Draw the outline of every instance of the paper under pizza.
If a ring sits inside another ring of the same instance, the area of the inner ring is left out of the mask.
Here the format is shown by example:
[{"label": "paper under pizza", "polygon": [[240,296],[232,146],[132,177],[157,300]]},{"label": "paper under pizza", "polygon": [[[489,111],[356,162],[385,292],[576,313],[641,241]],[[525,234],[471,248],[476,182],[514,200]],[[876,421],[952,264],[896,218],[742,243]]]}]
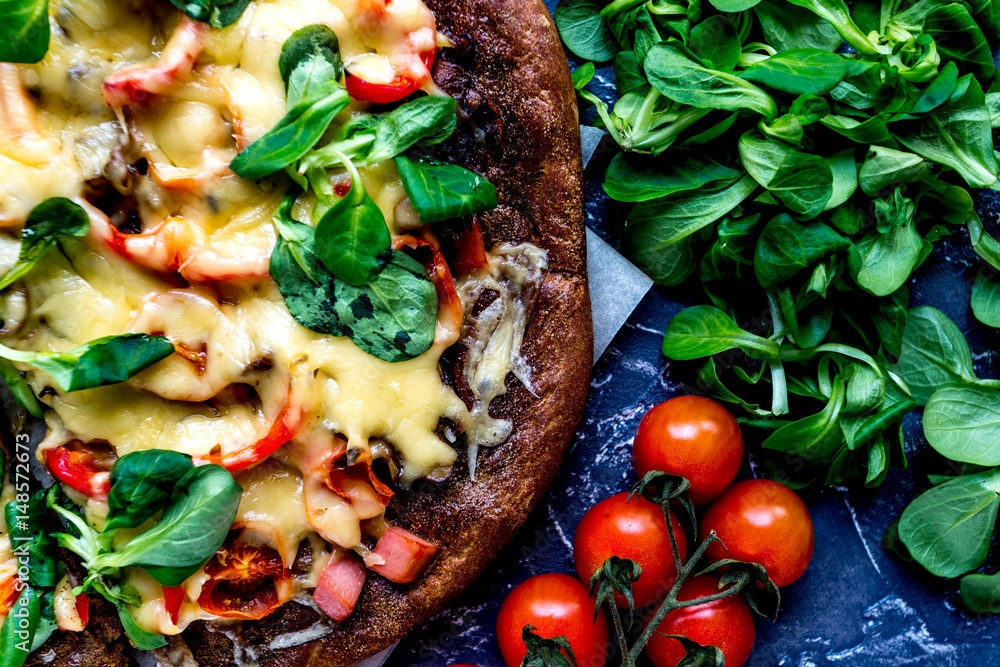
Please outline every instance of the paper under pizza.
[{"label": "paper under pizza", "polygon": [[[129,664],[128,646],[154,651],[162,664],[349,665],[389,645],[445,604],[484,569],[552,481],[583,408],[591,358],[590,308],[586,283],[578,125],[573,90],[558,39],[542,4],[515,0],[239,0],[235,3],[60,0],[48,7],[49,41],[32,64],[0,64],[0,286],[0,371],[20,405],[46,422],[37,457],[57,483],[48,492],[22,489],[23,442],[10,442],[0,560],[3,664]],[[22,55],[35,38],[21,30]]]}]

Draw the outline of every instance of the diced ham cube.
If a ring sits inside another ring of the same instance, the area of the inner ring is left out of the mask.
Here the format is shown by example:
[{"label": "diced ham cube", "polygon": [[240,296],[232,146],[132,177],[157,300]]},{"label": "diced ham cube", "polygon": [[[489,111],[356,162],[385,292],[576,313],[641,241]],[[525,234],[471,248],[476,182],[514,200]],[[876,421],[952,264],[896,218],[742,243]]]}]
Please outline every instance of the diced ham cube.
[{"label": "diced ham cube", "polygon": [[335,621],[340,622],[347,618],[352,612],[360,594],[367,575],[365,568],[356,558],[346,555],[338,559],[330,561],[324,569],[313,595],[314,602]]},{"label": "diced ham cube", "polygon": [[370,566],[371,570],[397,583],[411,583],[420,575],[439,550],[437,546],[404,529],[392,526],[382,535],[372,553],[384,560],[383,564]]}]

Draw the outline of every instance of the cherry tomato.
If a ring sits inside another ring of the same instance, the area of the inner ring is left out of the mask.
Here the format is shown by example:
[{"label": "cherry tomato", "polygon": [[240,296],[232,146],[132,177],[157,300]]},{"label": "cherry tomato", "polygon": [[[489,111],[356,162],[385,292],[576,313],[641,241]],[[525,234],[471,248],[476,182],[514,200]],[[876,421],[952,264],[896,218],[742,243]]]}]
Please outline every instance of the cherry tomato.
[{"label": "cherry tomato", "polygon": [[208,578],[201,590],[198,603],[206,611],[221,617],[245,620],[257,620],[269,615],[283,602],[279,590],[283,581],[291,575],[283,566],[280,555],[270,547],[238,542],[228,547],[223,546],[203,568]]},{"label": "cherry tomato", "polygon": [[784,586],[798,580],[805,572],[812,557],[814,548],[814,529],[809,511],[796,493],[779,483],[770,480],[756,479],[736,483],[709,507],[701,523],[701,539],[705,538],[713,529],[725,545],[714,543],[707,550],[707,558],[713,562],[724,559],[733,559],[763,564],[774,584]]},{"label": "cherry tomato", "polygon": [[739,469],[743,458],[743,439],[737,422],[725,408],[713,400],[696,396],[679,396],[655,406],[643,417],[636,434],[633,447],[633,465],[640,478],[653,469],[687,478],[691,484],[689,494],[692,502],[699,506],[716,498],[731,484]]},{"label": "cherry tomato", "polygon": [[525,625],[536,627],[535,633],[541,637],[566,636],[580,667],[604,667],[611,647],[605,613],[602,609],[595,623],[594,616],[594,602],[583,583],[571,576],[553,573],[532,577],[515,588],[506,598],[500,608],[497,621],[497,635],[503,657],[507,667],[519,667],[527,651],[521,635]]},{"label": "cherry tomato", "polygon": [[[749,656],[755,642],[755,628],[752,613],[744,600],[736,594],[728,597],[703,604],[679,609],[670,612],[651,637],[644,650],[654,667],[675,667],[685,655],[685,650],[679,641],[658,634],[684,636],[703,645],[717,646],[724,654],[726,667],[739,667],[745,663]],[[690,600],[708,596],[719,592],[719,579],[709,576],[697,576],[685,582],[678,593],[678,600]]]},{"label": "cherry tomato", "polygon": [[[676,579],[677,573],[672,556],[667,526],[661,507],[643,498],[628,500],[628,492],[622,492],[604,500],[587,511],[576,529],[573,548],[574,564],[581,579],[586,583],[610,556],[635,560],[642,568],[641,576],[633,586],[633,595],[636,607],[644,607],[663,598]],[[687,546],[684,530],[672,512],[671,521],[682,560],[687,557]],[[616,595],[616,603],[621,607],[628,606],[624,596]]]},{"label": "cherry tomato", "polygon": [[383,84],[369,82],[362,77],[349,71],[345,71],[345,79],[346,89],[351,99],[379,104],[387,104],[398,101],[417,91],[429,75],[435,58],[436,50],[432,49],[421,54],[420,57],[428,73],[419,80],[403,75],[397,75],[391,82]]}]

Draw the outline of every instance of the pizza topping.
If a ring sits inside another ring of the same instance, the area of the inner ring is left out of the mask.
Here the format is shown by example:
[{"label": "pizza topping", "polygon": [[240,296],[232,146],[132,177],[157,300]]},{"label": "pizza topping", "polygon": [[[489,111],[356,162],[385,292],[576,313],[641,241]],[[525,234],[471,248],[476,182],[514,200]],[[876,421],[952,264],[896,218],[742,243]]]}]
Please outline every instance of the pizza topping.
[{"label": "pizza topping", "polygon": [[156,97],[174,91],[182,81],[190,75],[192,68],[201,52],[207,32],[207,26],[184,16],[155,64],[134,66],[116,73],[105,80],[103,86],[103,95],[107,104],[115,109],[130,105],[147,105]]},{"label": "pizza topping", "polygon": [[[49,502],[80,534],[60,537],[89,570],[83,587],[113,601],[134,644],[150,649],[197,618],[262,618],[301,589],[317,584],[315,602],[335,620],[351,613],[367,575],[360,558],[391,581],[412,583],[440,548],[385,520],[395,487],[447,476],[457,453],[438,433],[441,420],[468,430],[469,412],[439,374],[438,359],[461,334],[464,304],[429,223],[482,212],[497,204],[494,186],[474,172],[428,159],[424,150],[447,139],[455,129],[456,101],[444,96],[420,96],[379,115],[360,113],[340,83],[340,51],[348,63],[347,89],[435,90],[429,72],[437,46],[433,15],[419,0],[249,2],[247,18],[221,33],[183,17],[156,62],[110,72],[122,63],[152,62],[159,27],[110,0],[74,38],[53,34],[51,55],[31,74],[41,115],[20,81],[21,72],[0,64],[0,165],[0,225],[24,226],[24,209],[58,194],[83,211],[85,237],[53,232],[43,259],[10,279],[29,307],[10,341],[14,360],[41,368],[29,370],[25,392],[44,395],[49,433],[38,451],[74,499],[87,495],[88,522],[62,506],[54,490]],[[462,273],[488,273],[497,259],[488,259],[476,225],[458,262]],[[95,93],[76,95],[63,64],[87,60],[85,80],[97,84],[118,120]],[[117,20],[131,35],[119,52],[106,46],[99,27]],[[41,136],[35,156],[16,145],[10,133]],[[65,373],[47,359],[80,362],[88,373]],[[66,145],[47,139],[52,122]],[[497,274],[497,285],[527,278]],[[91,444],[107,442],[106,462]],[[309,559],[297,559],[301,544],[307,544]],[[240,537],[219,549],[233,529]],[[26,230],[21,250],[32,247]]]},{"label": "pizza topping", "polygon": [[78,596],[72,592],[74,588],[67,575],[63,577],[56,585],[53,600],[53,605],[56,621],[60,630],[78,632],[85,628],[89,619],[89,600],[86,594],[81,592]]},{"label": "pizza topping", "polygon": [[16,575],[18,560],[16,556],[11,553],[9,536],[3,534],[0,538],[0,616],[5,616],[12,607],[20,592],[21,587]]},{"label": "pizza topping", "polygon": [[351,23],[362,44],[373,50],[354,55],[345,61],[347,89],[353,99],[380,104],[395,102],[415,92],[428,81],[436,50],[437,35],[434,16],[421,0],[359,0],[357,13],[353,17]]},{"label": "pizza topping", "polygon": [[210,577],[202,587],[198,602],[205,611],[221,617],[247,620],[263,618],[274,610],[286,599],[291,589],[288,580],[291,574],[283,567],[281,557],[275,550],[265,546],[251,545],[237,540],[231,546],[223,548],[205,565],[204,571]]},{"label": "pizza topping", "polygon": [[205,291],[190,289],[168,291],[149,298],[140,307],[127,330],[167,336],[177,352],[128,380],[135,386],[170,400],[204,401],[212,398],[229,385],[242,379],[252,361],[259,353],[247,335],[225,314],[216,300]]},{"label": "pizza topping", "polygon": [[114,457],[106,446],[99,447],[92,445],[86,445],[78,441],[74,441],[65,445],[45,450],[46,465],[49,471],[57,480],[87,497],[103,498],[107,496],[110,489],[110,470]]},{"label": "pizza topping", "polygon": [[238,475],[236,479],[243,491],[234,524],[240,528],[245,539],[268,545],[280,554],[284,567],[292,568],[299,553],[301,543],[313,530],[308,521],[303,500],[303,476],[297,469],[277,462],[273,457]]},{"label": "pizza topping", "polygon": [[463,230],[460,235],[457,256],[454,263],[454,269],[457,274],[462,275],[489,268],[489,260],[485,248],[481,228],[478,220],[473,219],[468,230]]},{"label": "pizza topping", "polygon": [[371,561],[382,560],[381,564],[369,564],[369,569],[397,583],[412,583],[423,572],[439,551],[439,547],[402,528],[392,526],[380,537],[372,554]]},{"label": "pizza topping", "polygon": [[[467,431],[469,446],[470,474],[474,476],[476,454],[480,446],[492,447],[505,442],[511,434],[512,425],[509,421],[492,417],[489,413],[489,407],[494,398],[506,393],[505,379],[510,372],[530,391],[532,390],[530,368],[520,351],[528,320],[547,267],[546,252],[528,243],[516,246],[501,244],[492,249],[489,270],[470,273],[462,277],[456,285],[464,310],[471,314],[463,324],[461,342],[466,351],[465,378],[475,398],[471,413],[471,423]],[[473,311],[478,299],[485,291],[494,291],[498,296],[480,312]]]},{"label": "pizza topping", "polygon": [[313,594],[313,602],[336,622],[341,622],[351,614],[359,597],[367,575],[365,567],[354,556],[347,554],[332,557],[325,567]]}]

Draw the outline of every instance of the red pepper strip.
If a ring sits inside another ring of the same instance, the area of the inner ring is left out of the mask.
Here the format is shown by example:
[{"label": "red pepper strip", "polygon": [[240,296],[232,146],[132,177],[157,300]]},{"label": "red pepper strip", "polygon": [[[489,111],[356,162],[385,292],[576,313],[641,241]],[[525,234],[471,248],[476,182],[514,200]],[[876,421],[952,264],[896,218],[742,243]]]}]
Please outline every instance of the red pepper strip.
[{"label": "red pepper strip", "polygon": [[198,602],[203,610],[221,617],[248,620],[255,620],[265,617],[280,606],[281,600],[277,590],[278,582],[290,577],[290,571],[283,568],[280,555],[273,548],[237,542],[229,548],[223,547],[205,566],[204,571],[210,578],[203,586]]},{"label": "red pepper strip", "polygon": [[50,474],[58,480],[79,492],[89,497],[106,497],[110,490],[110,476],[108,471],[99,469],[91,452],[80,449],[69,449],[65,445],[45,450],[46,461]]},{"label": "red pepper strip", "polygon": [[179,586],[163,586],[163,592],[165,609],[169,615],[172,623],[177,626],[180,609],[185,597],[185,590]]},{"label": "red pepper strip", "polygon": [[89,597],[84,593],[82,592],[76,596],[76,610],[81,622],[82,628],[86,628],[89,620]]},{"label": "red pepper strip", "polygon": [[213,453],[195,458],[195,465],[211,463],[221,465],[232,473],[254,465],[264,460],[293,438],[302,414],[293,415],[291,410],[287,405],[274,421],[265,436],[254,443],[234,452],[223,453]]},{"label": "red pepper strip", "polygon": [[427,70],[427,75],[418,80],[407,76],[397,75],[389,84],[381,84],[371,83],[348,71],[346,73],[346,88],[349,95],[352,99],[379,104],[387,104],[398,101],[417,91],[428,77],[436,54],[436,49],[432,49],[421,54],[421,58]]},{"label": "red pepper strip", "polygon": [[0,583],[0,614],[7,614],[12,607],[19,596],[20,592],[18,585],[18,581],[15,575],[11,573],[11,576]]},{"label": "red pepper strip", "polygon": [[[440,306],[447,309],[451,322],[446,323],[456,341],[463,315],[461,300],[457,293],[451,271],[444,257],[440,251],[440,247],[436,239],[431,235],[421,238],[408,234],[393,239],[392,247],[397,250],[403,247],[417,248],[422,247],[428,248],[432,254],[432,264],[426,267],[428,275],[435,285],[438,294]],[[455,341],[449,339],[448,344]]]},{"label": "red pepper strip", "polygon": [[481,229],[478,220],[473,220],[470,230],[462,232],[459,241],[457,256],[454,262],[454,268],[457,274],[464,274],[488,267],[489,263],[485,248]]}]

